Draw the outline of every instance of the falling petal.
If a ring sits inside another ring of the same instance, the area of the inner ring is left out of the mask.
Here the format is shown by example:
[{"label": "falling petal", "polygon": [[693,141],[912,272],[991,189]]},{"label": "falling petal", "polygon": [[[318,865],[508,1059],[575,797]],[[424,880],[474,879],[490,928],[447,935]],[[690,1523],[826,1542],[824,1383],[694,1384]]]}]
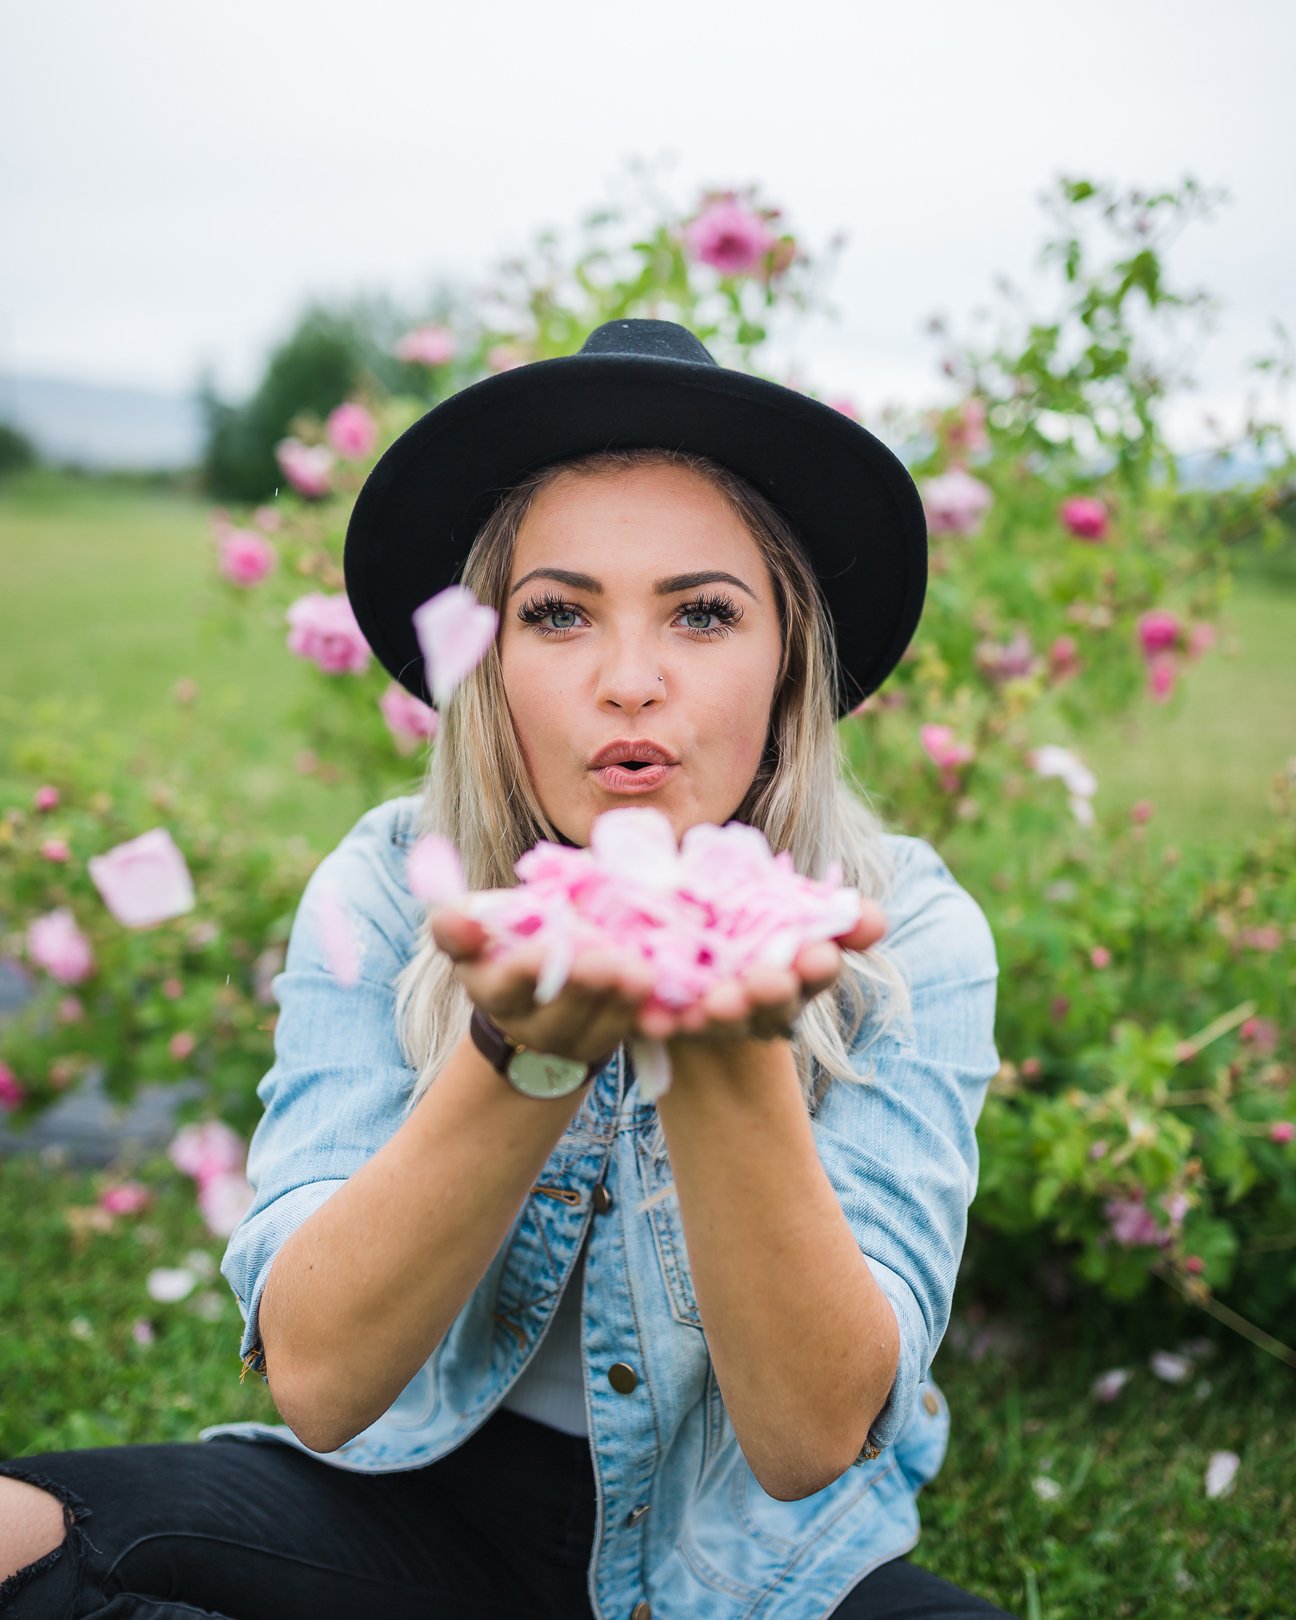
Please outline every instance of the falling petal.
[{"label": "falling petal", "polygon": [[1090,1393],[1095,1400],[1105,1403],[1113,1401],[1131,1376],[1129,1370],[1124,1368],[1115,1368],[1101,1375],[1092,1383]]},{"label": "falling petal", "polygon": [[331,885],[323,885],[320,892],[318,911],[321,941],[328,970],[342,986],[351,987],[359,981],[359,956],[351,923],[350,912]]},{"label": "falling petal", "polygon": [[1149,1359],[1149,1364],[1153,1372],[1164,1381],[1172,1383],[1183,1383],[1194,1371],[1191,1359],[1171,1352],[1155,1351]]},{"label": "falling petal", "polygon": [[146,1286],[149,1296],[159,1302],[172,1303],[186,1298],[199,1281],[193,1271],[185,1267],[173,1268],[155,1268],[148,1273]]},{"label": "falling petal", "polygon": [[466,892],[466,884],[458,851],[450,840],[440,835],[432,834],[419,838],[410,850],[406,860],[406,880],[411,893],[417,898],[433,904],[442,904],[453,901]]},{"label": "falling petal", "polygon": [[184,856],[166,829],[157,827],[100,855],[90,855],[87,864],[89,874],[110,912],[122,924],[132,927],[148,927],[194,909],[195,897],[193,884]]},{"label": "falling petal", "polygon": [[414,610],[412,620],[423,656],[435,707],[441,710],[462,680],[479,664],[491,646],[498,626],[498,615],[494,609],[478,602],[471,590],[461,585],[451,585]]},{"label": "falling petal", "polygon": [[1206,1495],[1210,1498],[1215,1498],[1230,1491],[1240,1462],[1239,1455],[1231,1451],[1216,1451],[1211,1454],[1206,1473]]},{"label": "falling petal", "polygon": [[543,965],[536,984],[534,999],[538,1005],[548,1004],[559,994],[570,973],[575,954],[570,936],[565,930],[558,929],[552,932],[546,945]]},{"label": "falling petal", "polygon": [[672,1079],[668,1052],[664,1041],[640,1036],[629,1041],[631,1059],[641,1095],[646,1102],[653,1102],[669,1091]]}]

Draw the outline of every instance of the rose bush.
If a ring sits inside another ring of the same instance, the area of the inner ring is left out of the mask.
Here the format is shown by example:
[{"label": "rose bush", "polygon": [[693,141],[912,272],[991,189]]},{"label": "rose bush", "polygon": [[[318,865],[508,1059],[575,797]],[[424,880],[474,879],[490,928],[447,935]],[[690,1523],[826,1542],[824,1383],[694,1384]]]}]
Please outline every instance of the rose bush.
[{"label": "rose bush", "polygon": [[[984,906],[997,937],[1002,974],[997,1037],[1004,1064],[981,1121],[982,1175],[974,1222],[996,1235],[975,1263],[994,1281],[1052,1254],[1078,1281],[1127,1298],[1163,1279],[1219,1313],[1276,1327],[1296,1296],[1296,1133],[1289,956],[1296,910],[1290,793],[1278,793],[1272,834],[1224,856],[1153,860],[1145,832],[1151,806],[1108,806],[1074,738],[1099,719],[1158,703],[1172,706],[1225,611],[1235,544],[1287,542],[1296,463],[1281,426],[1253,408],[1242,437],[1266,457],[1265,475],[1229,488],[1184,487],[1162,429],[1166,400],[1185,383],[1155,350],[1174,322],[1208,301],[1170,286],[1161,244],[1214,202],[1193,182],[1151,195],[1062,180],[1049,198],[1058,225],[1044,255],[1060,272],[1053,309],[1032,315],[1005,281],[1006,315],[993,342],[950,342],[939,366],[957,398],[925,412],[885,406],[867,424],[904,454],[925,501],[931,538],[930,594],[920,634],[889,682],[842,723],[851,771],[893,826],[930,839]],[[410,788],[417,754],[436,743],[436,709],[409,697],[371,657],[345,600],[340,554],[350,507],[377,454],[435,401],[496,370],[572,352],[597,324],[629,315],[687,324],[725,365],[759,370],[770,336],[824,301],[819,284],[839,243],[813,255],[756,191],[708,193],[680,217],[649,199],[588,215],[571,243],[550,232],[504,266],[463,328],[425,320],[393,345],[406,382],[392,395],[370,376],[321,416],[297,418],[279,449],[285,484],[273,505],[213,514],[212,572],[222,594],[219,625],[234,641],[252,626],[316,668],[316,691],[298,724],[324,785],[348,777],[375,801]],[[40,985],[36,1001],[4,1034],[3,1106],[33,1113],[97,1056],[122,1094],[142,1078],[196,1071],[209,1078],[217,1113],[244,1128],[257,1116],[254,1087],[272,1052],[264,963],[282,944],[315,851],[276,849],[213,810],[211,788],[34,736],[4,791],[3,947]],[[196,886],[194,912],[136,933],[112,919],[88,877],[87,859],[164,822],[185,854]],[[66,907],[95,962],[86,978],[63,984],[30,961],[27,930]],[[827,377],[824,402],[862,420],[866,414]],[[1291,373],[1282,354],[1256,361],[1259,372]]]}]

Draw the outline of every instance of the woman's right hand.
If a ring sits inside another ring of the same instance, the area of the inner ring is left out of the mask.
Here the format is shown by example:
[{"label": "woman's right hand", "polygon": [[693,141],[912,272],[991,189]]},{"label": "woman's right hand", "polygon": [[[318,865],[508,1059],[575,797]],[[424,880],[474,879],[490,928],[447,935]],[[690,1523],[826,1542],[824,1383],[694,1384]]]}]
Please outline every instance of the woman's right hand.
[{"label": "woman's right hand", "polygon": [[540,945],[525,945],[493,959],[486,954],[488,935],[482,924],[448,904],[432,909],[429,926],[435,943],[455,961],[454,974],[475,1004],[514,1042],[531,1050],[588,1063],[603,1058],[636,1032],[637,1011],[651,993],[652,981],[646,964],[615,960],[600,951],[577,955],[565,984],[551,1002],[537,1005],[533,995],[544,960]]}]

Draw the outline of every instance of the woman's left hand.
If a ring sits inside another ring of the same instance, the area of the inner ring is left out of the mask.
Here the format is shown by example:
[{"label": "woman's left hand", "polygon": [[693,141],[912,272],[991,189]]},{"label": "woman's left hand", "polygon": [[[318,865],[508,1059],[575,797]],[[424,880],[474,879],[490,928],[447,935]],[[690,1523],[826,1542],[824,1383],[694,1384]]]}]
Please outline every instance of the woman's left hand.
[{"label": "woman's left hand", "polygon": [[681,1012],[656,1007],[640,1013],[636,1024],[642,1036],[667,1042],[768,1039],[787,1038],[806,1004],[831,986],[841,973],[843,949],[865,951],[886,934],[886,918],[877,903],[864,899],[855,928],[835,939],[803,946],[788,969],[762,965],[715,985],[700,1002]]}]

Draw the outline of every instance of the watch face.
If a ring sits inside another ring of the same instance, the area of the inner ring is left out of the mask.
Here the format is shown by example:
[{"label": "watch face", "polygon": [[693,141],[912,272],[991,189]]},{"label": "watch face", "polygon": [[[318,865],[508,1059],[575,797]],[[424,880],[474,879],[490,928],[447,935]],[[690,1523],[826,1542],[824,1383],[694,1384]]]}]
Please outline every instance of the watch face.
[{"label": "watch face", "polygon": [[515,1088],[531,1097],[552,1098],[571,1094],[585,1081],[588,1065],[581,1062],[527,1050],[514,1055],[508,1065],[508,1078]]}]

